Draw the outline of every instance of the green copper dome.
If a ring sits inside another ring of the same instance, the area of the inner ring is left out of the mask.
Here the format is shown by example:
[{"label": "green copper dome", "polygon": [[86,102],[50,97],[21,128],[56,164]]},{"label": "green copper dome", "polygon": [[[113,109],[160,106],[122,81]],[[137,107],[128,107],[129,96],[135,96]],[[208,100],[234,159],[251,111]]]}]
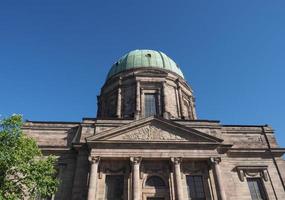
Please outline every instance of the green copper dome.
[{"label": "green copper dome", "polygon": [[168,70],[175,73],[183,78],[184,78],[182,71],[180,69],[174,61],[165,54],[163,52],[152,50],[133,50],[120,58],[112,67],[107,76],[107,79],[123,71],[135,68],[149,67]]}]

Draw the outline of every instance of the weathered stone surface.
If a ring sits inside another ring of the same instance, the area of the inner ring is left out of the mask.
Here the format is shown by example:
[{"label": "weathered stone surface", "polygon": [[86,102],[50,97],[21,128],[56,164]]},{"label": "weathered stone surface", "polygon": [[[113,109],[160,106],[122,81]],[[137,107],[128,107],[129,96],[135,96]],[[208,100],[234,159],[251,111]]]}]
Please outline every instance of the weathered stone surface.
[{"label": "weathered stone surface", "polygon": [[[132,176],[128,159],[132,156],[142,156],[142,163],[140,175],[141,199],[146,198],[148,193],[155,193],[156,190],[151,189],[144,186],[145,179],[154,174],[161,176],[169,185],[168,192],[165,198],[174,199],[175,193],[174,175],[172,169],[170,158],[176,156],[184,158],[181,164],[181,170],[183,194],[183,198],[187,198],[187,189],[186,176],[189,174],[202,174],[204,178],[205,190],[207,199],[217,199],[220,195],[217,189],[217,182],[214,168],[209,164],[209,158],[219,156],[222,158],[219,164],[222,178],[222,182],[227,199],[243,200],[250,199],[250,195],[246,179],[242,182],[236,169],[237,166],[266,166],[266,171],[269,177],[268,181],[263,181],[269,199],[285,199],[284,190],[276,167],[270,155],[264,151],[264,153],[251,153],[258,149],[268,149],[264,134],[259,126],[246,127],[240,126],[224,126],[214,121],[206,121],[200,120],[179,122],[179,126],[192,129],[211,136],[220,138],[224,140],[221,144],[225,143],[233,145],[227,153],[221,155],[216,151],[204,149],[198,146],[193,149],[186,150],[179,142],[187,141],[191,140],[191,137],[185,137],[186,134],[159,123],[147,124],[141,127],[136,123],[137,129],[133,129],[128,131],[120,127],[131,127],[132,122],[138,123],[134,120],[98,120],[98,123],[89,120],[88,125],[80,123],[74,124],[48,123],[34,123],[30,122],[24,126],[24,130],[26,134],[38,140],[44,151],[50,154],[55,154],[60,156],[59,164],[62,168],[60,178],[62,179],[62,183],[55,199],[86,199],[88,191],[88,183],[89,165],[88,158],[89,154],[101,156],[103,162],[99,165],[98,176],[97,194],[96,199],[105,199],[105,174],[121,174],[125,177],[124,190],[124,199],[131,199],[130,189],[132,182],[130,178]],[[136,143],[132,146],[122,145],[109,146],[103,147],[98,144],[97,148],[93,147],[91,152],[86,148],[82,144],[86,143],[86,139],[95,134],[103,134],[107,131],[111,132],[120,129],[123,133],[114,132],[115,136],[110,138],[109,141],[114,141],[121,140],[141,142],[148,141],[172,141],[177,143],[175,148],[165,144],[157,144],[153,146],[145,144],[136,149]],[[284,175],[285,163],[282,158],[277,156],[277,163],[284,182],[285,177]],[[266,134],[273,138],[275,138],[271,128],[266,127]],[[277,147],[275,139],[269,139],[271,147]],[[77,142],[82,142],[81,146],[75,146],[75,150],[70,149]],[[67,153],[60,153],[62,148],[67,148]],[[75,140],[78,134],[84,138]],[[260,178],[260,172],[255,175]],[[163,196],[165,192],[157,193]],[[231,148],[236,149],[233,154]],[[78,129],[79,126],[84,128]],[[74,143],[68,141],[74,141]]]},{"label": "weathered stone surface", "polygon": [[[195,103],[191,87],[180,77],[168,71],[161,69],[144,69],[138,68],[117,74],[105,83],[98,98],[98,118],[86,118],[81,122],[27,122],[23,128],[25,134],[36,139],[38,144],[45,155],[53,154],[58,156],[58,177],[61,181],[60,187],[54,199],[63,200],[86,200],[87,198],[95,200],[105,200],[107,193],[106,181],[108,176],[119,176],[124,180],[120,184],[123,188],[122,200],[145,200],[149,197],[160,197],[166,200],[182,200],[189,199],[187,179],[189,175],[202,177],[202,186],[206,199],[246,200],[251,199],[247,178],[257,178],[261,180],[264,186],[268,199],[285,199],[284,185],[285,177],[285,162],[282,158],[285,149],[280,148],[277,144],[272,127],[266,126],[221,125],[219,121],[211,120],[196,120]],[[157,98],[156,106],[158,117],[144,118],[144,94],[155,93]],[[147,184],[147,180],[155,175],[164,184],[160,187],[155,187]],[[99,161],[94,165],[88,161],[88,158],[95,158]]]}]

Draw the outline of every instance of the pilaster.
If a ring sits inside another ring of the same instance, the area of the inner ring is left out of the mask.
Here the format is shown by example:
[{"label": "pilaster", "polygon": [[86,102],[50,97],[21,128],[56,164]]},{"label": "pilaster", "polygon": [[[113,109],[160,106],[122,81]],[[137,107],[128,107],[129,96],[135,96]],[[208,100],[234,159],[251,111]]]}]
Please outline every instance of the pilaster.
[{"label": "pilaster", "polygon": [[176,80],[177,88],[178,96],[179,108],[181,119],[184,119],[185,115],[184,117],[183,106],[182,92],[181,87],[179,81],[179,79]]},{"label": "pilaster", "polygon": [[163,96],[162,98],[163,102],[162,101],[163,105],[163,117],[167,119],[171,118],[170,117],[170,113],[168,109],[169,104],[168,99],[170,97],[167,97],[166,92],[167,90],[166,85],[166,81],[164,81],[163,84],[163,92],[162,90],[163,94],[162,92]]},{"label": "pilaster", "polygon": [[119,81],[118,87],[117,100],[117,105],[116,116],[119,118],[123,117],[120,115],[122,115],[121,112],[122,108],[122,104],[121,89],[122,79],[120,76]]},{"label": "pilaster", "polygon": [[135,119],[139,119],[141,114],[141,93],[140,89],[141,91],[140,85],[140,81],[137,81],[136,84],[136,106],[135,115]]}]

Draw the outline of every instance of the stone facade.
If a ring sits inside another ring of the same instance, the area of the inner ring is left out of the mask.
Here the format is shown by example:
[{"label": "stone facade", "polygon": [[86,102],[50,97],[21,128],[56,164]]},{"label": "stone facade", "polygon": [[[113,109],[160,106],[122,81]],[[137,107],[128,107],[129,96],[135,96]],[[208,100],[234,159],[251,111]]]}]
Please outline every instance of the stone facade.
[{"label": "stone facade", "polygon": [[[226,200],[245,200],[252,199],[249,186],[251,180],[258,180],[262,185],[266,199],[285,199],[284,183],[285,179],[285,163],[282,157],[285,149],[279,147],[275,139],[273,129],[268,125],[263,126],[223,125],[218,121],[196,119],[195,102],[192,90],[185,80],[176,74],[166,70],[146,67],[122,71],[108,79],[102,88],[101,93],[98,97],[98,111],[97,118],[83,118],[82,122],[47,122],[27,121],[23,128],[26,134],[36,139],[45,156],[51,154],[58,156],[58,177],[61,181],[58,191],[52,199],[65,200],[113,200],[112,194],[108,193],[114,186],[120,193],[120,200],[176,200],[195,199],[191,194],[191,185],[194,178],[199,179],[199,189],[204,193],[201,199]],[[144,94],[156,94],[156,116],[145,117],[145,102]]]}]

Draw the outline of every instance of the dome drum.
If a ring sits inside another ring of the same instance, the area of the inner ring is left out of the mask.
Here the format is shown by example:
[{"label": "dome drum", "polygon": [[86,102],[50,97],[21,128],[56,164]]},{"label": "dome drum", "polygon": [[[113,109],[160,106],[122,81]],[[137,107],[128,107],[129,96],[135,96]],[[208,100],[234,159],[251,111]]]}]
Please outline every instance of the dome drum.
[{"label": "dome drum", "polygon": [[[146,69],[137,69],[132,75],[128,74],[121,74],[125,76],[116,77],[106,83],[102,89],[101,94],[98,98],[98,118],[114,118],[131,119],[135,118],[137,119],[153,115],[162,116],[160,117],[175,119],[196,119],[196,114],[195,110],[194,99],[191,88],[187,84],[184,79],[178,78],[177,76],[175,80],[172,74],[162,73],[152,73]],[[150,110],[145,109],[150,106]]]}]

